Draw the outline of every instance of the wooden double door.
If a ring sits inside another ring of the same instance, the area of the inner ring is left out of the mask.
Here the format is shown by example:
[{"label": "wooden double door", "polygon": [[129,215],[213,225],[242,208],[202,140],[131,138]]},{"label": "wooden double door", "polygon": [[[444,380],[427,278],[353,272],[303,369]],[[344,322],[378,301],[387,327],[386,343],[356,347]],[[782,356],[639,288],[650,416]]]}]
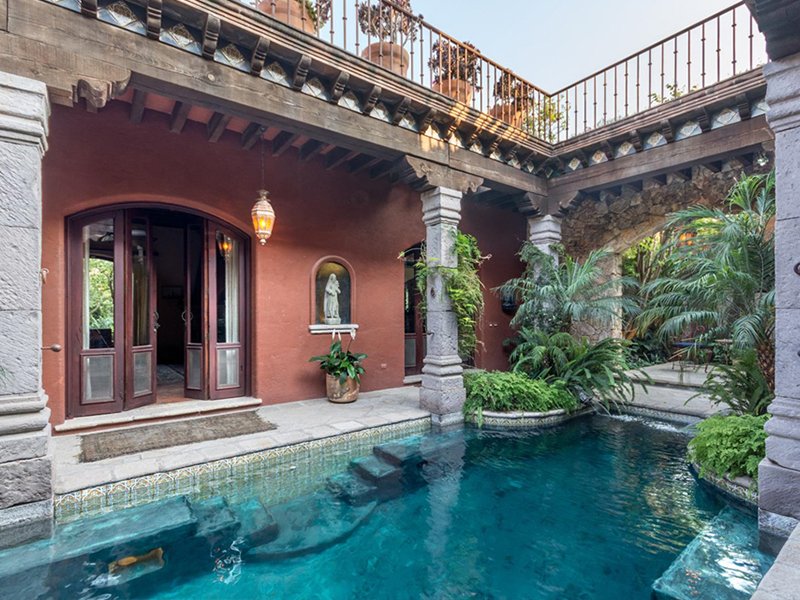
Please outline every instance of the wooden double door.
[{"label": "wooden double door", "polygon": [[[118,412],[154,403],[159,399],[158,339],[160,327],[159,300],[168,290],[159,287],[159,268],[182,269],[184,285],[176,287],[182,300],[183,365],[172,365],[183,378],[183,398],[216,399],[246,395],[248,385],[247,360],[246,242],[232,230],[202,217],[165,210],[120,209],[71,218],[68,225],[68,387],[67,410],[70,417]],[[166,257],[162,248],[176,248],[175,240],[160,244],[154,233],[154,228],[182,238],[183,252]],[[170,293],[175,295],[176,285],[169,287]]]}]

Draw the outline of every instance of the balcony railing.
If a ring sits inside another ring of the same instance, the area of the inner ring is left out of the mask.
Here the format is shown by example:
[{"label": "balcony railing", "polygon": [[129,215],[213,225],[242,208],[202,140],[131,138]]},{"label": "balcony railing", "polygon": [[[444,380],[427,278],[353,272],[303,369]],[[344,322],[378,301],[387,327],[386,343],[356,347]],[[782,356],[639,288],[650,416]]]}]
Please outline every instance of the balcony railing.
[{"label": "balcony railing", "polygon": [[409,0],[240,0],[246,4],[306,32],[365,58],[433,90],[442,93],[542,140],[553,143],[568,139],[758,67],[767,61],[765,40],[743,1],[552,94],[548,93],[483,55],[474,45],[454,39],[411,12]]}]

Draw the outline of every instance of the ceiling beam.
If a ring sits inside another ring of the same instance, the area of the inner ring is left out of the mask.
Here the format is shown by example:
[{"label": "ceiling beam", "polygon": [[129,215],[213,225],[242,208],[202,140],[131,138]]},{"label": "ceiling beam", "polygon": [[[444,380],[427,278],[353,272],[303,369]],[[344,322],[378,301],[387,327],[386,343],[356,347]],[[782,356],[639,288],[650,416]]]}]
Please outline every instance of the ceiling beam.
[{"label": "ceiling beam", "polygon": [[348,148],[338,147],[325,154],[325,170],[333,170],[342,164],[358,155],[358,152],[349,150]]},{"label": "ceiling beam", "polygon": [[310,139],[301,147],[299,153],[301,162],[306,163],[310,162],[313,159],[326,147],[326,143],[316,140]]},{"label": "ceiling beam", "polygon": [[298,134],[286,131],[281,131],[272,141],[272,153],[274,157],[279,157],[301,136]]},{"label": "ceiling beam", "polygon": [[364,170],[375,166],[382,159],[365,154],[361,154],[348,162],[348,172],[351,174],[357,174]]},{"label": "ceiling beam", "polygon": [[208,122],[207,127],[208,142],[217,142],[226,129],[232,118],[232,116],[217,112],[212,115],[212,116]]},{"label": "ceiling beam", "polygon": [[133,96],[130,113],[130,122],[136,125],[141,124],[144,115],[146,98],[147,98],[147,92],[135,88]]},{"label": "ceiling beam", "polygon": [[373,167],[370,172],[370,179],[375,180],[379,179],[389,174],[393,170],[394,166],[394,162],[384,160]]},{"label": "ceiling beam", "polygon": [[241,141],[242,147],[247,150],[248,150],[261,139],[268,128],[266,126],[259,123],[251,122],[245,129],[242,134]]},{"label": "ceiling beam", "polygon": [[176,101],[174,105],[170,119],[170,131],[174,133],[181,133],[185,125],[191,106],[188,102]]}]

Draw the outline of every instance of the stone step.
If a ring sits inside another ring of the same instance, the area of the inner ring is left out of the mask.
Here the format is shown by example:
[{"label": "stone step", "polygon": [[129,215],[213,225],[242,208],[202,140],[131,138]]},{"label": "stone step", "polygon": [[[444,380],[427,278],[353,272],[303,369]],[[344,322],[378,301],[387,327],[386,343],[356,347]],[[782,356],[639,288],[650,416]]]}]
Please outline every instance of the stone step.
[{"label": "stone step", "polygon": [[344,473],[330,477],[327,481],[327,488],[333,494],[349,504],[358,506],[369,503],[376,499],[377,495],[377,487],[360,476],[350,469]]},{"label": "stone step", "polygon": [[424,460],[421,452],[420,441],[417,437],[407,441],[393,442],[373,447],[373,451],[374,455],[385,462],[398,467],[407,468],[419,465]]},{"label": "stone step", "polygon": [[359,475],[367,481],[379,486],[386,483],[397,481],[402,473],[401,469],[396,466],[386,462],[374,455],[369,456],[356,459],[351,462],[351,468]]},{"label": "stone step", "polygon": [[198,523],[196,537],[205,539],[213,544],[224,539],[235,539],[241,523],[224,497],[216,497],[211,499],[194,503],[192,508]]},{"label": "stone step", "polygon": [[683,551],[675,561],[652,586],[655,600],[694,600],[699,599],[728,600],[748,600],[755,591],[760,581],[774,559],[758,551],[758,530],[754,518],[729,507],[722,510]]},{"label": "stone step", "polygon": [[241,523],[238,536],[242,539],[245,548],[256,547],[274,541],[278,536],[278,526],[274,518],[259,500],[251,500],[231,507]]},{"label": "stone step", "polygon": [[354,531],[368,519],[377,506],[377,501],[359,506],[352,506],[342,501],[327,490],[320,490],[277,506],[270,507],[269,511],[277,524],[279,531],[277,538],[272,542],[255,547],[246,552],[246,560],[276,560],[290,558],[320,552],[347,539]]}]

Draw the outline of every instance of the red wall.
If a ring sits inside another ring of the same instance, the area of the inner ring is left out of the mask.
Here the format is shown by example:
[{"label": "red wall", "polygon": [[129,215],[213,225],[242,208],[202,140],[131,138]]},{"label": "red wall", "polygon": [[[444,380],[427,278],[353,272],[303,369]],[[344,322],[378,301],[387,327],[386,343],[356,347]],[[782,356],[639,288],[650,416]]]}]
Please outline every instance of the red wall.
[{"label": "red wall", "polygon": [[[387,180],[372,181],[364,174],[352,176],[343,168],[329,172],[322,169],[321,158],[310,164],[300,163],[293,148],[277,159],[266,153],[265,182],[277,214],[274,234],[264,247],[252,240],[252,394],[268,404],[324,396],[324,378],[316,365],[307,362],[308,357],[326,351],[330,337],[309,334],[311,270],[320,257],[337,254],[350,262],[356,273],[356,321],[360,327],[353,349],[370,354],[362,386],[366,391],[401,386],[404,375],[403,352],[403,265],[397,254],[424,238],[419,195],[404,186],[390,186]],[[65,217],[87,209],[116,203],[159,202],[202,210],[250,234],[249,212],[260,186],[260,152],[241,150],[238,135],[228,131],[217,143],[208,143],[204,125],[189,121],[181,135],[169,133],[168,115],[148,111],[141,125],[130,124],[127,103],[112,102],[98,115],[54,105],[50,126],[49,148],[44,161],[43,200],[43,268],[50,270],[43,291],[43,345],[65,344]],[[520,267],[514,256],[526,231],[523,216],[478,206],[466,201],[462,229],[477,236],[483,253],[493,255],[481,272],[488,289],[519,273]],[[500,300],[487,290],[487,309],[482,332],[486,345],[478,359],[479,366],[502,369],[507,365],[501,342],[508,334],[508,317],[500,311]],[[53,424],[65,421],[64,354],[45,353],[43,387],[49,396]]]}]

